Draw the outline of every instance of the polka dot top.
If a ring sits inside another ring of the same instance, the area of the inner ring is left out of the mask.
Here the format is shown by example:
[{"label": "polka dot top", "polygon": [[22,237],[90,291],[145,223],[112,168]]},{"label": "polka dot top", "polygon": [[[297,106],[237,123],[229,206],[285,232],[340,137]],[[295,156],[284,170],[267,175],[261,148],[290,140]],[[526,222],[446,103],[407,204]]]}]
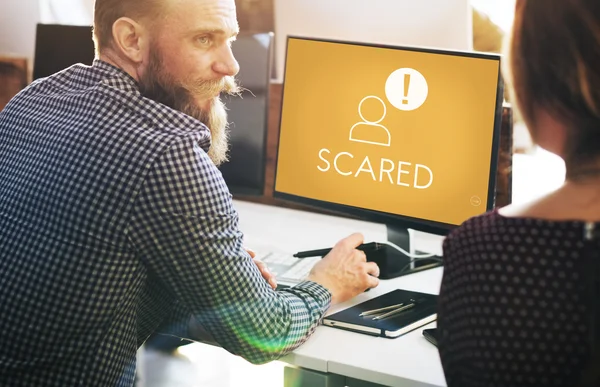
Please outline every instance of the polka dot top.
[{"label": "polka dot top", "polygon": [[576,386],[590,358],[590,312],[587,299],[589,292],[585,276],[588,255],[586,246],[590,243],[600,248],[598,237],[590,242],[585,240],[586,224],[582,221],[553,221],[530,218],[510,218],[493,211],[469,220],[449,235],[444,242],[444,273],[439,299],[438,329],[440,354],[448,386]]}]

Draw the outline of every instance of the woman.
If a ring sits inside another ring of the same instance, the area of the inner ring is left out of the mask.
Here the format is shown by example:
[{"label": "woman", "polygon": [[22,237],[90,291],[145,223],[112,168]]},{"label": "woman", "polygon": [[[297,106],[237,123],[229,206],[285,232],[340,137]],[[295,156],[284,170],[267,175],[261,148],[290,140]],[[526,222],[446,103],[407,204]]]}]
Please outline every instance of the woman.
[{"label": "woman", "polygon": [[594,386],[599,384],[600,360],[598,354],[600,317],[597,312],[600,296],[598,288],[600,252],[600,0],[517,0],[515,20],[508,48],[508,71],[515,101],[536,144],[564,158],[567,174],[564,186],[546,196],[525,205],[512,205],[469,220],[450,234],[444,243],[445,267],[439,301],[439,350],[448,386]]}]

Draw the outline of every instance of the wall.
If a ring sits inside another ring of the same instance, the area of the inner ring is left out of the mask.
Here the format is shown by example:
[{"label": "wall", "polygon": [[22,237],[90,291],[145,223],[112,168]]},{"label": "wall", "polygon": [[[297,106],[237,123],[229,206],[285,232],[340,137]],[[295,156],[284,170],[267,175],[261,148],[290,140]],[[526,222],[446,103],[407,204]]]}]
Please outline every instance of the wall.
[{"label": "wall", "polygon": [[0,0],[0,56],[19,56],[26,57],[29,61],[29,68],[31,66],[34,53],[35,33],[36,24],[39,20],[39,5],[38,0]]},{"label": "wall", "polygon": [[92,24],[94,0],[38,0],[40,3],[40,13],[42,23],[51,24],[82,25],[87,26]]},{"label": "wall", "polygon": [[246,32],[267,32],[274,31],[274,7],[273,0],[236,0],[238,21],[241,31]]}]

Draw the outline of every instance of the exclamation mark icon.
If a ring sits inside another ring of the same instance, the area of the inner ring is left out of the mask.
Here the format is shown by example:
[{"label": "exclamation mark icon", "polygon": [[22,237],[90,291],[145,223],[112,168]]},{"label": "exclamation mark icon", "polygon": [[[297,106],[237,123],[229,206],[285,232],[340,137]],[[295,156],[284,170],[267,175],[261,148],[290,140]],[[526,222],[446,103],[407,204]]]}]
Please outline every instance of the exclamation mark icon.
[{"label": "exclamation mark icon", "polygon": [[406,105],[409,103],[408,98],[409,88],[410,86],[411,74],[404,74],[404,98],[402,101],[403,104]]},{"label": "exclamation mark icon", "polygon": [[421,107],[427,99],[429,92],[429,88],[428,83],[424,76],[418,71],[412,68],[399,68],[390,74],[387,79],[385,86],[385,90],[386,96],[390,103],[396,108],[402,111],[412,111]]}]

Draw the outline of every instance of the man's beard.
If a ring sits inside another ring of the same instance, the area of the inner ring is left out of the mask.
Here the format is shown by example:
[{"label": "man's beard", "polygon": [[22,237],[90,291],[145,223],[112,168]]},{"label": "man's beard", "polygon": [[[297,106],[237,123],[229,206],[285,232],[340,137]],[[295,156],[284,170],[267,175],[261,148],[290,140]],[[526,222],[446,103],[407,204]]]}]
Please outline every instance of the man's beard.
[{"label": "man's beard", "polygon": [[[184,113],[199,120],[209,128],[211,135],[211,145],[207,154],[217,166],[228,160],[229,134],[226,107],[217,94],[223,92],[233,95],[238,94],[240,90],[233,77],[228,76],[217,80],[196,80],[186,79],[178,80],[165,69],[158,49],[154,48],[150,53],[148,67],[139,82],[140,91],[144,96]],[[201,109],[197,102],[200,100],[209,100],[209,105],[207,109]]]}]

